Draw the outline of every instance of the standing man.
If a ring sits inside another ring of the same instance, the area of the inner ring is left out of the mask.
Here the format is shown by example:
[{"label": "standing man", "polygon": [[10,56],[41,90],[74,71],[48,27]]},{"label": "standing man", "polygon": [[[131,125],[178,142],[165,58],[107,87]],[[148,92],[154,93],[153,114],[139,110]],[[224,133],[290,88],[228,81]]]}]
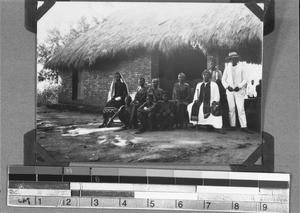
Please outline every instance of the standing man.
[{"label": "standing man", "polygon": [[249,131],[247,127],[246,112],[245,114],[244,104],[245,92],[244,88],[247,82],[245,71],[241,63],[238,63],[241,57],[235,52],[230,52],[228,57],[224,60],[229,61],[229,62],[224,71],[222,79],[222,83],[226,91],[227,98],[229,109],[229,113],[230,129],[233,130],[236,128],[236,118],[235,105],[237,108],[239,121],[241,126],[241,130],[244,132],[250,133],[252,134],[254,132]]},{"label": "standing man", "polygon": [[258,96],[260,99],[261,95],[261,84],[262,80],[260,78],[259,83],[256,87],[257,98]]},{"label": "standing man", "polygon": [[138,81],[139,86],[137,87],[136,94],[132,103],[134,104],[133,110],[131,114],[131,120],[134,128],[137,128],[138,125],[137,110],[142,104],[146,102],[147,92],[148,88],[145,85],[145,78],[141,77],[140,77]]},{"label": "standing man", "polygon": [[209,72],[211,73],[211,81],[216,83],[218,85],[220,96],[220,103],[222,110],[222,116],[223,126],[228,126],[229,121],[228,120],[228,116],[226,116],[228,113],[228,105],[226,95],[226,89],[223,87],[222,82],[222,78],[223,74],[216,62],[216,60],[217,59],[213,58],[211,60],[210,68]]},{"label": "standing man", "polygon": [[213,58],[211,60],[211,67],[209,71],[211,74],[211,81],[217,83],[218,85],[221,84],[222,77],[222,73],[220,69],[219,71],[217,64],[216,66],[216,60],[217,59]]},{"label": "standing man", "polygon": [[254,85],[254,80],[251,80],[251,82],[247,87],[247,94],[249,98],[253,98],[256,97],[256,89]]}]

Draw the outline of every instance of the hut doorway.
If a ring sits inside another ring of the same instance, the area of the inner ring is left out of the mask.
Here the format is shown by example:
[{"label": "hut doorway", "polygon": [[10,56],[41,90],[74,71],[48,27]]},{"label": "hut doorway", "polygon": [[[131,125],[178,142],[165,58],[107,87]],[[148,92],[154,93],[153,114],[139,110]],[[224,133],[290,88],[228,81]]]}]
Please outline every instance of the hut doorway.
[{"label": "hut doorway", "polygon": [[207,69],[207,59],[205,55],[199,50],[191,49],[186,48],[176,52],[168,56],[162,53],[159,54],[159,71],[160,85],[162,89],[172,92],[173,87],[174,83],[178,82],[178,73],[185,73],[186,77],[187,84],[188,82],[193,89],[199,81],[200,82],[202,78],[201,74],[203,70]]},{"label": "hut doorway", "polygon": [[83,90],[82,83],[82,70],[73,70],[72,73],[72,99],[75,100],[79,100],[83,98],[83,92],[82,88]]}]

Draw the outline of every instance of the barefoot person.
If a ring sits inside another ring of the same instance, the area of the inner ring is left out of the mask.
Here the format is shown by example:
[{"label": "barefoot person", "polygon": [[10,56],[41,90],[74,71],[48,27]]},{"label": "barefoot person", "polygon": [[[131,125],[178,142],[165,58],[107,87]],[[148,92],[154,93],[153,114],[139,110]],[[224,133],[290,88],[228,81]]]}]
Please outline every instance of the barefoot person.
[{"label": "barefoot person", "polygon": [[157,110],[156,119],[158,126],[160,130],[169,130],[173,129],[175,117],[174,116],[174,111],[176,110],[174,102],[170,101],[169,100],[169,94],[168,92],[164,92],[163,97],[162,95],[163,101],[159,101],[157,104]]},{"label": "barefoot person", "polygon": [[132,126],[131,114],[133,111],[134,106],[132,103],[132,98],[129,96],[128,95],[125,99],[125,105],[121,106],[117,112],[111,117],[106,126],[108,127],[109,126],[112,124],[114,118],[119,117],[120,121],[123,123],[122,130],[126,130],[128,128],[132,128],[133,124]]},{"label": "barefoot person", "polygon": [[224,134],[225,133],[222,129],[222,116],[216,116],[211,113],[211,106],[216,103],[220,102],[220,97],[218,85],[214,82],[211,82],[211,74],[208,70],[204,70],[202,74],[203,78],[203,82],[197,84],[194,96],[193,103],[189,104],[187,108],[189,116],[190,122],[194,125],[208,125],[214,127],[218,133]]},{"label": "barefoot person", "polygon": [[105,127],[110,117],[112,117],[118,110],[121,106],[125,104],[125,98],[128,94],[128,88],[122,76],[119,72],[116,72],[114,76],[114,80],[112,81],[108,95],[108,101],[105,106],[103,110],[103,123],[98,127],[100,128]]},{"label": "barefoot person", "polygon": [[153,96],[154,95],[150,94],[148,96],[147,94],[146,102],[138,108],[138,118],[141,125],[137,133],[135,134],[139,134],[147,130],[148,129],[151,131],[153,131],[155,123],[155,117],[156,105],[153,100]]},{"label": "barefoot person", "polygon": [[228,57],[225,59],[230,62],[228,64],[225,68],[222,79],[222,83],[226,91],[227,98],[229,109],[229,113],[230,129],[233,130],[236,128],[236,106],[237,108],[239,121],[241,126],[241,130],[248,133],[254,133],[249,131],[247,127],[246,112],[245,114],[244,103],[245,96],[246,90],[245,92],[244,88],[247,82],[245,71],[241,63],[239,63],[240,56],[235,52],[230,52]]},{"label": "barefoot person", "polygon": [[185,75],[184,73],[180,73],[178,76],[178,83],[175,83],[174,86],[172,96],[173,101],[176,103],[177,110],[176,113],[176,127],[178,127],[182,128],[183,124],[187,125],[188,121],[187,105],[190,103],[191,95],[191,89],[189,84],[187,83],[185,83]]}]

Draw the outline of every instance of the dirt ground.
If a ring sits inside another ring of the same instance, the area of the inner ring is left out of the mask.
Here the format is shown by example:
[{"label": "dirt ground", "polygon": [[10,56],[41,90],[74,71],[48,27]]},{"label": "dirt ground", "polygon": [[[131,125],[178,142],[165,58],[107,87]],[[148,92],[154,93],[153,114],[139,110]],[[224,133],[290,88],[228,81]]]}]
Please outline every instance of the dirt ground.
[{"label": "dirt ground", "polygon": [[37,108],[37,140],[57,161],[86,162],[129,163],[150,162],[167,162],[179,164],[184,163],[214,165],[240,164],[247,159],[250,154],[258,147],[261,142],[261,134],[257,133],[253,134],[244,133],[238,130],[228,132],[224,135],[213,132],[208,132],[205,127],[198,130],[193,128],[165,131],[146,132],[138,135],[134,134],[137,130],[116,131],[121,127],[97,128],[102,120],[102,116],[98,114],[84,113],[68,111],[61,111],[45,108]]}]

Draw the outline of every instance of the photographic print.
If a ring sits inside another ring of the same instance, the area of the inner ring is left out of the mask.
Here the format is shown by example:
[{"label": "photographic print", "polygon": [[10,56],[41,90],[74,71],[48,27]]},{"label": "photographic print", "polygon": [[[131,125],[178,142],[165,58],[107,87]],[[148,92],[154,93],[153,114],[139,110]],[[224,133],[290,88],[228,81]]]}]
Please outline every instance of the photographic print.
[{"label": "photographic print", "polygon": [[114,2],[58,2],[38,21],[37,32],[37,141],[57,162],[141,163],[147,163],[215,165],[242,164],[262,142],[261,121],[262,54],[263,32],[263,22],[242,3],[230,3]]}]

